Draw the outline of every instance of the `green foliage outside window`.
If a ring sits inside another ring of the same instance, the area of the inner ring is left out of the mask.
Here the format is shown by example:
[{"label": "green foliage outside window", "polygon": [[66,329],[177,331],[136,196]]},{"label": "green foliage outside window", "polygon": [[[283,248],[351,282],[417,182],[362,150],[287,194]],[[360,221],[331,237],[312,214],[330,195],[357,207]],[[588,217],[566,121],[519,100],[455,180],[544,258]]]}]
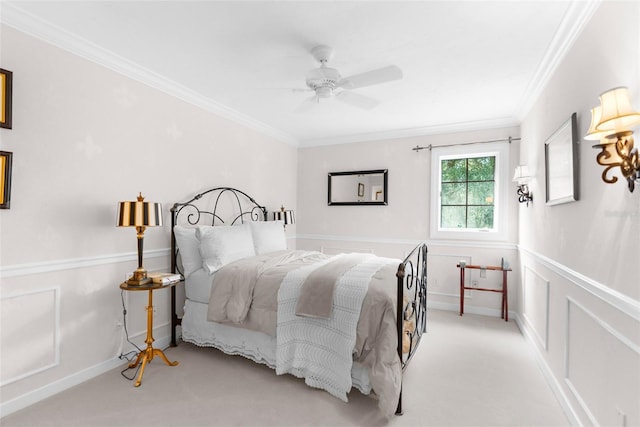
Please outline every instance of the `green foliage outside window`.
[{"label": "green foliage outside window", "polygon": [[441,228],[470,229],[494,229],[495,176],[496,156],[487,156],[485,157],[458,158],[441,160]]}]

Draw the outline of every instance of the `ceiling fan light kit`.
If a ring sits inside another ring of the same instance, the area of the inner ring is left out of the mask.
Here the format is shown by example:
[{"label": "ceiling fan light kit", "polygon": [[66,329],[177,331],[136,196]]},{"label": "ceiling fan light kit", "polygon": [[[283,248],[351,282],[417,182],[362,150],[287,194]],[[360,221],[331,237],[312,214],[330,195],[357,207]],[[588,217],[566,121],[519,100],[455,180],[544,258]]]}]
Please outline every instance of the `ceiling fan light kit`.
[{"label": "ceiling fan light kit", "polygon": [[307,74],[306,84],[309,89],[314,91],[315,95],[306,100],[304,104],[319,103],[320,99],[330,98],[334,95],[338,100],[353,106],[364,109],[374,108],[379,102],[375,99],[349,91],[349,90],[378,84],[403,78],[402,70],[394,65],[355,75],[344,79],[338,70],[327,66],[328,61],[332,59],[335,51],[329,46],[318,45],[311,50],[312,56],[320,63],[320,67],[312,70]]},{"label": "ceiling fan light kit", "polygon": [[309,88],[315,91],[318,97],[330,97],[337,84],[342,79],[338,71],[338,70],[321,65],[321,67],[310,71],[307,76],[306,83]]}]

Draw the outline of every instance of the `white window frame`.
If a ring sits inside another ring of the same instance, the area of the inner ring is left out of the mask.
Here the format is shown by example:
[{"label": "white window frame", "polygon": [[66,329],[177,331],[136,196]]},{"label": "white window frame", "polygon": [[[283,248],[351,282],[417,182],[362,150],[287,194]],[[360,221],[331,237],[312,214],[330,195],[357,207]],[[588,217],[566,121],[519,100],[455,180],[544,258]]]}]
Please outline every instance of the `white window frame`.
[{"label": "white window frame", "polygon": [[[433,147],[431,154],[431,206],[430,237],[434,239],[455,240],[506,241],[508,226],[507,203],[507,194],[509,179],[508,167],[509,163],[509,143],[490,143]],[[441,211],[440,207],[441,197],[441,161],[452,158],[484,157],[485,156],[496,156],[495,169],[494,220],[494,228],[490,230],[466,229],[441,228]]]}]

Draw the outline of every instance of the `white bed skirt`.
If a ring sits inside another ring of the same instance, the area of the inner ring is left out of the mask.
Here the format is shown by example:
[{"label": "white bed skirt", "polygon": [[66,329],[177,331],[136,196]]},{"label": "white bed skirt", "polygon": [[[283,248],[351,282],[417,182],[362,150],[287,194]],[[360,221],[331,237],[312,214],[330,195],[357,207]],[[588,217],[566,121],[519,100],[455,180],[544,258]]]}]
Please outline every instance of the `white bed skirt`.
[{"label": "white bed skirt", "polygon": [[[213,347],[231,355],[240,355],[250,359],[257,363],[264,364],[275,370],[276,366],[276,338],[263,333],[220,324],[207,321],[207,304],[186,299],[185,303],[184,316],[181,323],[182,327],[182,340],[203,347]],[[366,396],[372,392],[367,369],[362,365],[354,361],[351,374],[353,386]]]}]

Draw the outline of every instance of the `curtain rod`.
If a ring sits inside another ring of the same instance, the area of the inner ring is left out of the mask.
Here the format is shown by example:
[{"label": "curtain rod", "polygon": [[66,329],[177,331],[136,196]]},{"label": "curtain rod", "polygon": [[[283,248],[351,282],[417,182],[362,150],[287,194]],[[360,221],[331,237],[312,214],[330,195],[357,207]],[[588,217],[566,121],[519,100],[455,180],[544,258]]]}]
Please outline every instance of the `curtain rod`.
[{"label": "curtain rod", "polygon": [[427,146],[417,146],[411,149],[417,152],[424,149],[429,149],[430,152],[433,148],[446,147],[467,145],[478,144],[488,143],[503,142],[507,141],[509,144],[513,141],[518,141],[522,138],[512,138],[510,135],[507,139],[490,140],[484,141],[478,141],[462,143],[449,144],[433,146],[431,143]]}]

